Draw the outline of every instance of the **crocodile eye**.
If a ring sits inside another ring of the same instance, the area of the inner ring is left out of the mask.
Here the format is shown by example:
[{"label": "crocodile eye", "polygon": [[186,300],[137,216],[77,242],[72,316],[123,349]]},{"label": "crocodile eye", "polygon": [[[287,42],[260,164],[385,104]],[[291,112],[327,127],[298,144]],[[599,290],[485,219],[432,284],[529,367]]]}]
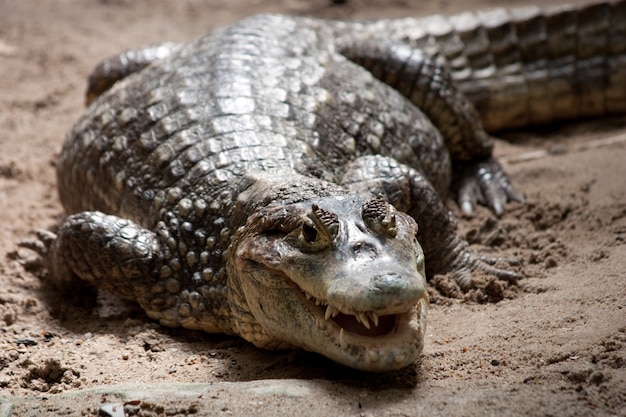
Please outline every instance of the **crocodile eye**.
[{"label": "crocodile eye", "polygon": [[325,229],[316,224],[311,219],[305,218],[300,220],[299,226],[285,237],[285,241],[293,247],[301,251],[301,252],[311,254],[323,251],[329,247],[331,243],[330,239]]},{"label": "crocodile eye", "polygon": [[302,227],[302,236],[307,243],[312,244],[317,240],[318,234],[316,228],[311,225],[305,223]]},{"label": "crocodile eye", "polygon": [[319,230],[316,226],[308,222],[304,222],[300,227],[291,233],[285,238],[288,243],[294,247],[297,248],[304,253],[316,253],[324,250],[329,247],[330,242],[327,236],[324,232]]}]

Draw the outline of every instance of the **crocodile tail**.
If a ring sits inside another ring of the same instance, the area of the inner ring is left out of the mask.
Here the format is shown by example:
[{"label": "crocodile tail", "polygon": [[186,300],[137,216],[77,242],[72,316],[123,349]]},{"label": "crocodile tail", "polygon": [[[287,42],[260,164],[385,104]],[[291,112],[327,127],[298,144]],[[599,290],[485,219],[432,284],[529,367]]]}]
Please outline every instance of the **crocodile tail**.
[{"label": "crocodile tail", "polygon": [[530,7],[507,9],[501,8],[476,12],[467,12],[449,16],[438,15],[421,18],[408,18],[356,23],[356,29],[349,25],[339,26],[340,30],[350,30],[350,38],[341,48],[359,41],[365,44],[407,45],[446,63],[455,86],[475,105],[486,131],[494,131],[581,117],[626,113],[626,0],[616,0],[577,6],[566,6],[546,8]]},{"label": "crocodile tail", "polygon": [[576,118],[626,113],[626,1],[596,3],[580,7],[570,6],[545,9],[531,8],[499,10],[471,15],[464,14],[451,17],[449,22],[456,28],[457,38],[466,46],[454,54],[451,48],[443,48],[457,86],[475,105],[487,130],[491,131]]}]

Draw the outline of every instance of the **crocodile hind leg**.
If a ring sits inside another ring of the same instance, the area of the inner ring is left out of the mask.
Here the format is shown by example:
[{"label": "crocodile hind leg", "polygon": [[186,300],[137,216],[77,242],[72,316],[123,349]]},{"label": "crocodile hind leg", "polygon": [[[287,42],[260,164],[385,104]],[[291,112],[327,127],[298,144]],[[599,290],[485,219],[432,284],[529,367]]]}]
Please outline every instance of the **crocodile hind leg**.
[{"label": "crocodile hind leg", "polygon": [[164,58],[170,55],[179,45],[175,43],[163,43],[156,45],[148,46],[143,48],[127,51],[103,61],[93,70],[89,77],[86,98],[86,105],[91,104],[96,98],[109,89],[118,81],[144,68],[153,62]]},{"label": "crocodile hind leg", "polygon": [[471,273],[478,270],[505,280],[514,281],[523,277],[519,273],[495,267],[496,259],[486,257],[472,250],[466,241],[456,233],[456,221],[453,215],[445,206],[428,180],[416,170],[400,163],[392,158],[376,155],[361,157],[351,163],[342,179],[342,185],[353,191],[360,192],[370,192],[383,196],[399,210],[406,212],[417,221],[419,228],[417,237],[424,250],[427,276],[431,278],[433,274],[451,272],[461,288],[467,290],[471,284]]},{"label": "crocodile hind leg", "polygon": [[453,163],[454,176],[458,185],[455,189],[459,205],[466,214],[472,214],[477,202],[487,205],[498,215],[502,214],[506,201],[524,202],[522,195],[514,188],[500,164],[491,157],[493,144],[489,136],[483,127],[479,115],[474,106],[454,85],[451,74],[447,68],[444,60],[408,45],[396,43],[358,43],[342,49],[342,54],[372,72],[374,76],[400,92],[425,113],[442,134]]}]

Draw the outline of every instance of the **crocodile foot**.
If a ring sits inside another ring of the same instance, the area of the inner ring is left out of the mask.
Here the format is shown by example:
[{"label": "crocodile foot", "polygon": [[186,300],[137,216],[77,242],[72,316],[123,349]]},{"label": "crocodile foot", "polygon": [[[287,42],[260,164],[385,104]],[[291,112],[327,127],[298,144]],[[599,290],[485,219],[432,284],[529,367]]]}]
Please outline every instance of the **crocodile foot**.
[{"label": "crocodile foot", "polygon": [[524,274],[508,269],[501,268],[495,265],[501,264],[505,264],[509,267],[513,267],[519,265],[518,261],[514,259],[489,257],[475,251],[467,246],[452,263],[450,266],[450,271],[454,279],[461,289],[465,292],[469,290],[472,284],[472,277],[473,273],[477,272],[496,277],[497,278],[514,284],[519,280],[525,278]]},{"label": "crocodile foot", "polygon": [[472,162],[460,163],[456,166],[453,181],[453,188],[456,192],[458,204],[465,215],[473,215],[477,203],[487,206],[498,216],[502,215],[505,210],[505,204],[510,201],[522,203],[526,202],[523,195],[513,186],[505,171],[495,158],[489,158],[483,160]]},{"label": "crocodile foot", "polygon": [[46,260],[49,249],[52,243],[56,238],[56,234],[47,230],[41,229],[32,230],[33,237],[21,241],[17,244],[19,248],[23,248],[27,249],[31,252],[27,255],[22,252],[16,252],[19,263],[23,265],[26,270],[33,271],[37,271],[47,268]]}]

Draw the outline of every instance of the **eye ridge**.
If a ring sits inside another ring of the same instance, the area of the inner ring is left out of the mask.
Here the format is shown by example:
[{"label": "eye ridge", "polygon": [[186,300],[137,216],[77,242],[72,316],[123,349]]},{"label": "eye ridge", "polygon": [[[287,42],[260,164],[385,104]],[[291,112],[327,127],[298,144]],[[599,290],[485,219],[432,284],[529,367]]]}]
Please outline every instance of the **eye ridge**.
[{"label": "eye ridge", "polygon": [[365,202],[362,207],[362,217],[369,228],[390,238],[396,237],[398,228],[395,210],[382,196],[376,196]]}]

